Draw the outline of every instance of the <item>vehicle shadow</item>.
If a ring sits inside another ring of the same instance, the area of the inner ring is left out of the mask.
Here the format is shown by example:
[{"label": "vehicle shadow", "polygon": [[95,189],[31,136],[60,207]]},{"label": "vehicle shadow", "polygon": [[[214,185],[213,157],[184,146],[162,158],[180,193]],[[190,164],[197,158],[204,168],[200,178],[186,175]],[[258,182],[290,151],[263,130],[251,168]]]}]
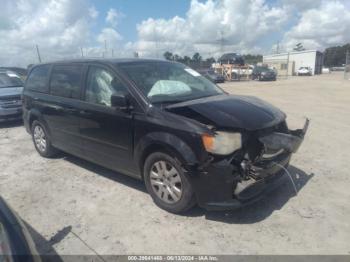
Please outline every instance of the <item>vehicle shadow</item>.
[{"label": "vehicle shadow", "polygon": [[129,187],[136,189],[145,193],[147,193],[147,191],[143,182],[138,179],[136,179],[118,172],[111,170],[90,162],[74,156],[64,153],[62,153],[61,157],[65,160],[71,163],[79,166],[90,171],[109,179],[119,183],[121,183]]},{"label": "vehicle shadow", "polygon": [[[231,211],[207,211],[197,206],[183,214],[181,216],[196,217],[205,216],[206,219],[216,221],[227,223],[244,224],[252,224],[263,220],[270,216],[274,211],[282,209],[284,205],[288,202],[290,198],[294,197],[296,194],[294,187],[288,177],[286,177],[286,182],[278,188],[270,192],[263,198],[255,203],[239,209]],[[147,193],[147,191],[143,182],[139,180],[105,168],[71,155],[64,154],[63,159],[97,174],[140,191]],[[303,188],[314,175],[313,173],[307,174],[302,170],[292,165],[287,168],[299,193]]]},{"label": "vehicle shadow", "polygon": [[[286,182],[278,188],[268,193],[265,197],[251,205],[232,211],[206,211],[198,207],[191,210],[185,215],[190,216],[205,216],[206,219],[216,221],[233,224],[252,224],[263,220],[270,216],[274,211],[282,209],[285,204],[293,197],[296,196],[295,190],[289,178],[286,177]],[[314,175],[313,173],[309,174],[294,166],[290,165],[288,170],[295,184],[297,192],[300,192],[301,190]]]},{"label": "vehicle shadow", "polygon": [[63,261],[59,255],[58,255],[53,247],[53,245],[57,243],[57,240],[54,238],[49,239],[51,240],[47,240],[30,225],[26,222],[22,220],[28,230],[28,231],[32,238],[38,252],[43,262],[63,262]]},{"label": "vehicle shadow", "polygon": [[12,120],[10,121],[0,122],[0,128],[11,128],[16,127],[23,126],[23,121],[21,120]]}]

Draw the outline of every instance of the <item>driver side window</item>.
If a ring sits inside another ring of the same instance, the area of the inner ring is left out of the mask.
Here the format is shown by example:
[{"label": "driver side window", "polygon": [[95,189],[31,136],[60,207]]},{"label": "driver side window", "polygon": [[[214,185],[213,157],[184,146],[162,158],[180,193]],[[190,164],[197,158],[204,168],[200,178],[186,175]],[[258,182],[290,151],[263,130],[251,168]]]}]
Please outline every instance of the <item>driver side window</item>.
[{"label": "driver side window", "polygon": [[111,72],[103,68],[95,66],[90,66],[88,72],[87,83],[85,95],[85,101],[96,104],[107,106],[111,106],[111,98],[112,94],[117,93],[126,93],[126,89],[121,81]]}]

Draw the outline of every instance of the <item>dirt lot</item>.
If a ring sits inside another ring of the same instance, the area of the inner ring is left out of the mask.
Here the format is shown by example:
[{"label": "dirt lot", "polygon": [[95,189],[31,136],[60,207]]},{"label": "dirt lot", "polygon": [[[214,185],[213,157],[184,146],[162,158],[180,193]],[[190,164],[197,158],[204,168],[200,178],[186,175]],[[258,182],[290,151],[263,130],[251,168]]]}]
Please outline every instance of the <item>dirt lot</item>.
[{"label": "dirt lot", "polygon": [[286,112],[291,127],[301,127],[305,115],[311,119],[311,125],[304,143],[292,160],[290,170],[299,190],[297,197],[289,183],[273,192],[265,199],[247,208],[231,212],[209,212],[196,208],[184,216],[172,215],[156,207],[140,182],[65,154],[55,159],[48,160],[40,157],[36,152],[29,136],[19,123],[2,124],[0,128],[0,193],[27,223],[41,253],[76,254],[226,254],[350,254],[350,181],[349,177],[350,135],[350,81],[343,80],[342,73],[309,77],[295,77],[274,82],[252,82],[226,83],[222,85],[228,92],[257,96],[274,104]]}]

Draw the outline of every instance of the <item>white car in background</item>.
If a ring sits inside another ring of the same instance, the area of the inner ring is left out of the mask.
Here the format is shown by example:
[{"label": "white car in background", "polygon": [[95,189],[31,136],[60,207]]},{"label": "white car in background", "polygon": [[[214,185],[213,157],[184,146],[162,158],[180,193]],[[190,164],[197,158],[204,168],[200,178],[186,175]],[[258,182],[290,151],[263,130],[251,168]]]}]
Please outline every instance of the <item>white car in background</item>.
[{"label": "white car in background", "polygon": [[300,67],[297,72],[297,75],[300,76],[311,76],[312,74],[312,69],[309,67]]},{"label": "white car in background", "polygon": [[322,74],[330,74],[331,72],[330,68],[323,67],[322,70]]}]

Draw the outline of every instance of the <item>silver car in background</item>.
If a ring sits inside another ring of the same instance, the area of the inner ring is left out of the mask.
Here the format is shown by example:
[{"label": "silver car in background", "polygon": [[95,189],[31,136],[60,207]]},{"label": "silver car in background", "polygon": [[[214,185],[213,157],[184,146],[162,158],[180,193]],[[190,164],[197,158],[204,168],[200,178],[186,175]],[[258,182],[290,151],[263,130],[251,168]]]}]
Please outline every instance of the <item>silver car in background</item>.
[{"label": "silver car in background", "polygon": [[23,89],[23,82],[18,74],[12,71],[6,70],[0,70],[0,122],[17,119],[22,119],[22,107],[21,96]]}]

